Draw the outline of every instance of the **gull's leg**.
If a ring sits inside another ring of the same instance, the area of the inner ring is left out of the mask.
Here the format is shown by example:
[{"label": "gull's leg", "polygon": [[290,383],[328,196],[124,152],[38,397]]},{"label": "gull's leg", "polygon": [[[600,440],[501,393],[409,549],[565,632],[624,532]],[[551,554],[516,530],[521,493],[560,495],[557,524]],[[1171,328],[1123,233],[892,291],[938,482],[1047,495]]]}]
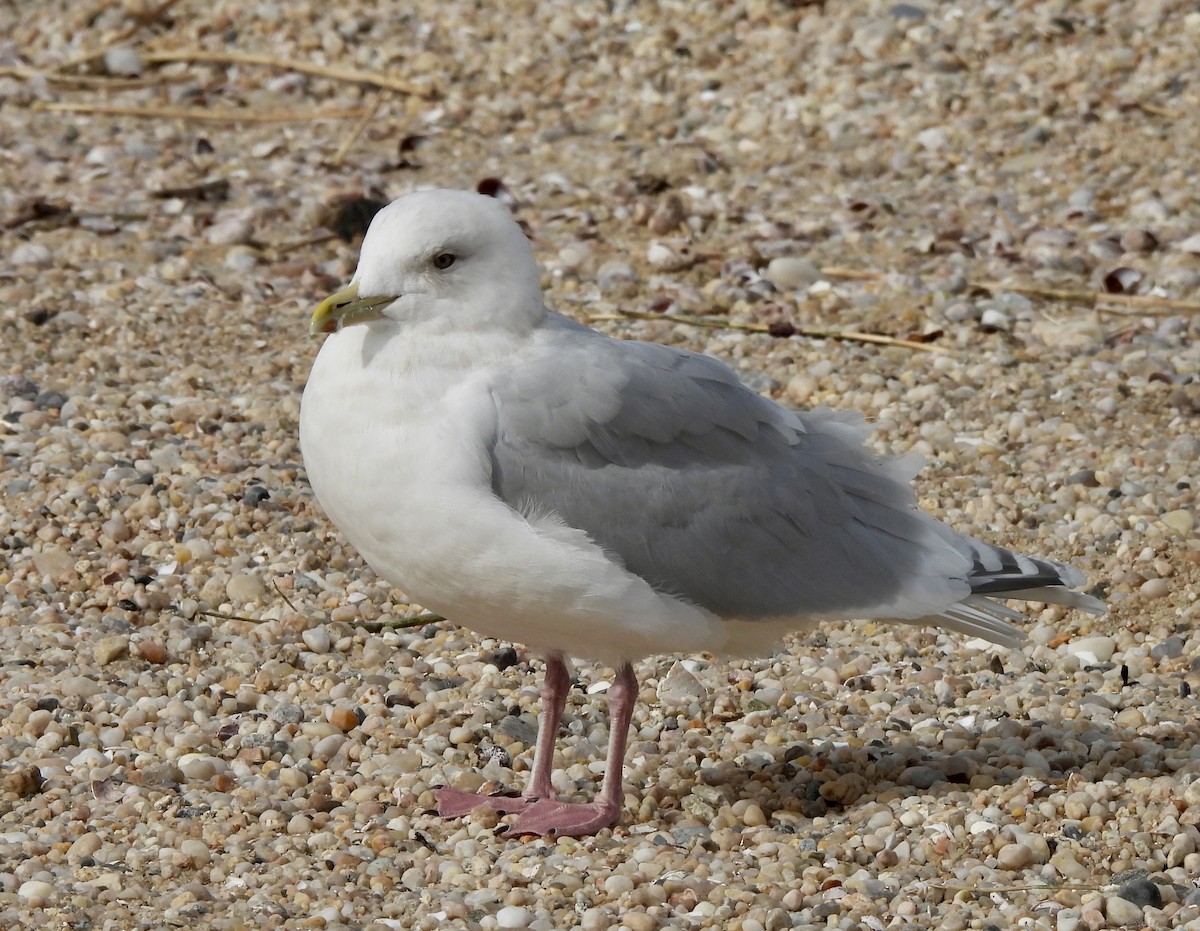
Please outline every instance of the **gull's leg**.
[{"label": "gull's leg", "polygon": [[552,799],[554,795],[551,783],[554,751],[570,685],[570,675],[566,662],[559,653],[547,656],[547,664],[540,695],[541,707],[533,769],[528,787],[523,795],[527,800]]},{"label": "gull's leg", "polygon": [[556,739],[570,686],[570,674],[562,655],[553,654],[547,657],[547,666],[540,695],[541,706],[533,769],[528,787],[521,797],[482,795],[451,788],[441,788],[435,793],[441,817],[460,817],[481,805],[503,812],[515,812],[524,810],[536,800],[553,798],[551,777]]},{"label": "gull's leg", "polygon": [[[581,836],[612,826],[619,820],[623,799],[623,765],[629,730],[637,697],[637,680],[630,664],[625,664],[618,672],[615,680],[608,692],[609,701],[610,731],[605,773],[600,794],[592,803],[570,803],[547,798],[532,802],[522,810],[511,830],[510,834],[545,834],[559,836]],[[535,758],[535,777],[537,773],[537,762]],[[539,752],[542,746],[539,734]]]}]

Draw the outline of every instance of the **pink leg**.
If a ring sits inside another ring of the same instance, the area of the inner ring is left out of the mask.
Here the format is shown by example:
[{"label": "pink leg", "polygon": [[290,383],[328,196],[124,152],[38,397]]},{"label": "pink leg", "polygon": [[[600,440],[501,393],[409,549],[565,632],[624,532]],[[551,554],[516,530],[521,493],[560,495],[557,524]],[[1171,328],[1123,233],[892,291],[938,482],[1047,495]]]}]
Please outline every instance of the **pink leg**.
[{"label": "pink leg", "polygon": [[541,691],[541,709],[533,769],[529,785],[524,794],[525,798],[532,800],[554,798],[551,782],[554,752],[567,696],[570,688],[570,674],[564,659],[559,655],[547,656],[547,667]]},{"label": "pink leg", "polygon": [[552,655],[547,658],[547,667],[541,691],[541,708],[533,769],[527,791],[520,797],[481,795],[451,788],[440,789],[435,793],[438,803],[438,812],[443,817],[459,817],[482,805],[503,812],[520,812],[537,800],[553,798],[551,777],[556,739],[570,686],[570,674],[564,659],[559,655]]},{"label": "pink leg", "polygon": [[[510,834],[536,834],[560,836],[583,836],[616,824],[620,816],[623,799],[623,764],[633,712],[637,697],[637,680],[630,664],[626,664],[619,671],[608,693],[610,724],[609,744],[604,779],[599,797],[591,803],[567,803],[547,797],[534,801],[522,810],[512,828]],[[535,759],[535,779],[538,774],[539,758]],[[543,742],[539,733],[539,757]],[[549,775],[547,766],[546,778],[548,786]]]}]

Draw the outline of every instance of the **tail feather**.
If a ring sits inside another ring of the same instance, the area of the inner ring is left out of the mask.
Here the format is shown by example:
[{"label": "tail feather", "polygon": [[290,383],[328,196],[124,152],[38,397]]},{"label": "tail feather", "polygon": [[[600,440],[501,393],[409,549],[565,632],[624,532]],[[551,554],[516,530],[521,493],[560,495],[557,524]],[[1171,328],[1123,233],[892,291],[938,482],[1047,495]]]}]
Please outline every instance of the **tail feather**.
[{"label": "tail feather", "polygon": [[990,641],[1003,646],[1015,647],[1025,638],[1024,632],[1008,622],[1024,620],[1024,616],[995,599],[1015,599],[1063,605],[1094,614],[1106,612],[1104,601],[1076,589],[1085,583],[1085,576],[1073,567],[1051,559],[1028,557],[969,538],[964,538],[973,567],[966,580],[972,592],[968,597],[937,615],[908,622],[918,625],[933,625]]},{"label": "tail feather", "polygon": [[951,606],[938,615],[912,619],[900,619],[900,623],[922,627],[935,626],[953,631],[970,637],[978,637],[1006,647],[1018,647],[1025,638],[1025,633],[1008,621],[1024,621],[1023,615],[1004,605],[982,596],[971,595],[962,601]]}]

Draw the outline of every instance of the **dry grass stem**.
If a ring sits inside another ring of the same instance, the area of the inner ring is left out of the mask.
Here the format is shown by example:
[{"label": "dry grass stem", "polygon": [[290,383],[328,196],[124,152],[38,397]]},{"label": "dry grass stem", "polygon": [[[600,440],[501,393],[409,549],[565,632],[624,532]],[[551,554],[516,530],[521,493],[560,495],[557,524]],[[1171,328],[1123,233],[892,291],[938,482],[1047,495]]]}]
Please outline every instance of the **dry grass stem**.
[{"label": "dry grass stem", "polygon": [[355,125],[346,137],[331,160],[331,164],[335,166],[340,165],[354,144],[365,130],[377,112],[382,102],[382,94],[376,94]]},{"label": "dry grass stem", "polygon": [[166,84],[177,83],[183,78],[172,76],[165,76],[153,78],[127,78],[92,75],[65,74],[53,71],[42,71],[32,68],[13,66],[1,66],[0,75],[26,80],[44,79],[49,83],[68,86],[72,85],[85,89],[114,90],[137,90],[158,87]]},{"label": "dry grass stem", "polygon": [[[713,329],[726,329],[759,333],[771,333],[768,325],[678,315],[636,311],[619,311],[614,313],[586,315],[587,321],[614,321],[626,319],[663,320],[685,325]],[[900,347],[917,351],[940,353],[947,350],[936,345],[877,334],[840,330],[829,330],[794,326],[794,335],[817,339],[829,339]]]},{"label": "dry grass stem", "polygon": [[[1149,315],[1153,315],[1152,308],[1191,314],[1200,313],[1200,301],[1149,295],[1119,294],[1079,289],[1057,288],[1033,284],[984,280],[970,280],[967,287],[990,292],[1007,291],[1038,297],[1049,300],[1088,305],[1101,312],[1118,312],[1098,305],[1105,303],[1131,308],[1144,308]],[[822,275],[828,279],[870,281],[884,279],[886,272],[838,266],[827,266],[820,269]]]},{"label": "dry grass stem", "polygon": [[336,81],[366,85],[403,94],[425,98],[437,96],[433,88],[419,86],[405,80],[353,69],[331,67],[307,62],[287,60],[264,54],[193,49],[184,49],[173,51],[150,51],[143,53],[143,61],[156,64],[178,62],[261,66],[303,73]]},{"label": "dry grass stem", "polygon": [[271,123],[353,119],[361,117],[363,111],[359,109],[304,112],[280,112],[266,113],[247,111],[170,107],[144,107],[64,102],[38,102],[31,109],[50,112],[68,112],[123,116],[151,119],[175,119],[206,122],[240,122]]}]

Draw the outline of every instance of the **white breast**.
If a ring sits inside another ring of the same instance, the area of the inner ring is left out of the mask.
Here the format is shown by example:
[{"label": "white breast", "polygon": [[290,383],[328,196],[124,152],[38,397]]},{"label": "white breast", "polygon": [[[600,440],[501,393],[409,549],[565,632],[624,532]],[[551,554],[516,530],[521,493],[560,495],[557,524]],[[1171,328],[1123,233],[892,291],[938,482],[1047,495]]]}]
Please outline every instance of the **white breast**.
[{"label": "white breast", "polygon": [[301,443],[309,479],[322,508],[377,573],[424,606],[484,634],[523,643],[531,647],[615,663],[655,653],[722,649],[726,633],[715,616],[658,592],[614,562],[581,531],[565,526],[551,514],[527,519],[493,495],[487,446],[495,413],[486,384],[462,369],[414,364],[400,353],[372,354],[368,327],[355,325],[327,339],[312,370],[302,403]]}]

